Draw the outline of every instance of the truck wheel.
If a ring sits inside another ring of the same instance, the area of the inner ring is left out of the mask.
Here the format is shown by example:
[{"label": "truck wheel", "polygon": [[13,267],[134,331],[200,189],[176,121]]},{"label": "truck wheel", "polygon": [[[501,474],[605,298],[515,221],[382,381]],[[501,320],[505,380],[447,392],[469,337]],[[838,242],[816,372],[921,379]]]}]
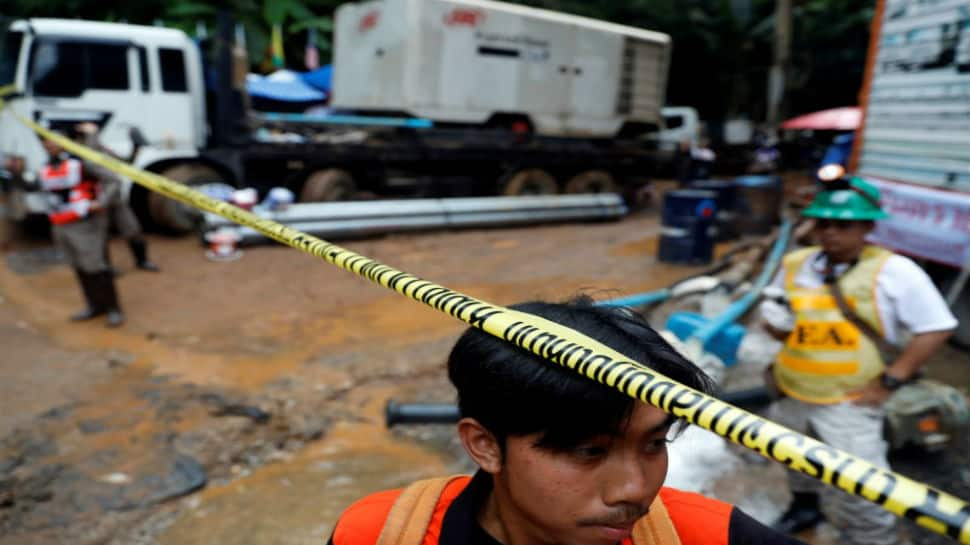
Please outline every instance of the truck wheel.
[{"label": "truck wheel", "polygon": [[[147,198],[147,211],[152,221],[159,227],[176,234],[184,234],[194,230],[201,216],[201,211],[192,207],[153,191],[149,191]],[[160,172],[162,176],[189,186],[198,186],[206,183],[225,182],[224,178],[219,172],[212,168],[201,164],[179,164]]]},{"label": "truck wheel", "polygon": [[349,173],[340,169],[331,168],[315,172],[306,179],[300,194],[300,202],[348,201],[352,199],[356,192],[356,184]]},{"label": "truck wheel", "polygon": [[558,186],[555,178],[544,170],[538,169],[525,169],[517,172],[510,177],[508,179],[502,188],[502,194],[506,196],[539,195],[545,195],[556,194],[558,191]]},{"label": "truck wheel", "polygon": [[570,194],[609,193],[617,193],[618,187],[612,175],[605,171],[601,170],[588,170],[580,173],[572,177],[565,185],[564,192]]}]

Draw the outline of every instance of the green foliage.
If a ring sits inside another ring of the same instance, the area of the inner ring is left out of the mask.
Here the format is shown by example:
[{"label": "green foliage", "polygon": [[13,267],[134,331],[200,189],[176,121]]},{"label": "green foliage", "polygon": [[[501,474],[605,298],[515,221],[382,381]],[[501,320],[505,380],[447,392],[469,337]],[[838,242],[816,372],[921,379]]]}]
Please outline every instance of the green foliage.
[{"label": "green foliage", "polygon": [[[518,3],[596,18],[667,33],[674,43],[666,103],[696,106],[708,120],[746,114],[756,120],[764,116],[767,73],[772,61],[774,22],[774,0],[511,0]],[[248,51],[255,70],[268,70],[269,29],[273,23],[283,24],[286,57],[290,66],[301,69],[307,30],[315,29],[322,62],[328,62],[331,52],[334,10],[347,0],[243,0],[231,2],[216,0],[144,0],[136,3],[117,0],[0,0],[0,13],[9,16],[62,16],[69,14],[86,19],[152,24],[156,19],[194,35],[197,22],[202,21],[213,35],[218,9],[228,8],[245,29]],[[869,28],[875,0],[794,0],[792,52],[788,93],[789,112],[799,113],[827,107],[855,104],[864,69]]]},{"label": "green foliage", "polygon": [[[773,60],[774,0],[521,0],[519,3],[597,18],[670,34],[673,44],[667,103],[696,106],[704,118],[717,119],[741,115],[762,119],[766,109],[767,75]],[[792,49],[787,98],[789,113],[801,113],[829,107],[856,104],[864,70],[870,25],[876,0],[794,0]]]}]

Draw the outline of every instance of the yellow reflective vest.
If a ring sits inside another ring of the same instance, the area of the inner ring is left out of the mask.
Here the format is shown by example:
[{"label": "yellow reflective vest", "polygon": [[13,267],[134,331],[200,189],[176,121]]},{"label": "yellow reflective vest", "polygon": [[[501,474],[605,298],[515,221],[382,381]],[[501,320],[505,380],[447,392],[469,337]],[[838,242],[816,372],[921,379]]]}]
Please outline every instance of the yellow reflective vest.
[{"label": "yellow reflective vest", "polygon": [[[876,345],[841,313],[827,285],[811,288],[795,285],[795,279],[807,259],[818,252],[818,246],[792,252],[784,258],[785,286],[796,320],[795,326],[778,356],[774,371],[775,378],[780,389],[790,397],[811,403],[832,404],[851,399],[849,392],[862,387],[881,373],[885,364]],[[892,252],[875,246],[865,246],[858,262],[839,278],[838,282],[850,308],[882,336],[884,331],[876,301],[876,278]]]}]

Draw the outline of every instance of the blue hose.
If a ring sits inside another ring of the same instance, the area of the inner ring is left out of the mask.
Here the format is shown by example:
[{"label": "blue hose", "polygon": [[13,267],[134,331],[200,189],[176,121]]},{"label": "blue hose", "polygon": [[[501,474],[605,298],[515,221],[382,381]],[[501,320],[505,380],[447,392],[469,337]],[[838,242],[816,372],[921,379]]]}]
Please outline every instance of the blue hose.
[{"label": "blue hose", "polygon": [[[787,219],[782,222],[778,238],[775,243],[766,265],[751,291],[726,309],[724,313],[708,322],[691,335],[701,340],[705,345],[725,327],[744,314],[757,298],[770,280],[778,266],[790,239],[791,229],[791,224]],[[655,291],[642,293],[610,300],[595,302],[594,306],[619,307],[631,307],[635,308],[665,301],[670,298],[672,293],[670,288],[665,288]]]},{"label": "blue hose", "polygon": [[724,328],[742,316],[758,298],[766,285],[771,281],[788,245],[792,227],[790,220],[784,219],[781,225],[779,233],[766,264],[751,290],[741,298],[730,305],[723,313],[707,322],[695,331],[691,336],[700,340],[705,347],[708,342]]},{"label": "blue hose", "polygon": [[301,123],[314,123],[340,125],[352,125],[398,127],[417,128],[421,129],[432,128],[434,124],[432,120],[421,118],[386,117],[335,114],[321,115],[310,115],[295,113],[265,113],[260,115],[261,118],[270,121],[277,121]]}]

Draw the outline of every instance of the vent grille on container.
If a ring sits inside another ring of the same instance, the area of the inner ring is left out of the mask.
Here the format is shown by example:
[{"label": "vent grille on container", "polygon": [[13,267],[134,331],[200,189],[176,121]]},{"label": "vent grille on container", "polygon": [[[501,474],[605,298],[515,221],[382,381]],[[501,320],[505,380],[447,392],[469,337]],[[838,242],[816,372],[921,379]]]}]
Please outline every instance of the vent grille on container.
[{"label": "vent grille on container", "polygon": [[616,111],[618,115],[635,119],[654,120],[660,107],[662,92],[661,85],[665,80],[661,73],[665,59],[662,48],[656,44],[627,38],[624,46]]}]

